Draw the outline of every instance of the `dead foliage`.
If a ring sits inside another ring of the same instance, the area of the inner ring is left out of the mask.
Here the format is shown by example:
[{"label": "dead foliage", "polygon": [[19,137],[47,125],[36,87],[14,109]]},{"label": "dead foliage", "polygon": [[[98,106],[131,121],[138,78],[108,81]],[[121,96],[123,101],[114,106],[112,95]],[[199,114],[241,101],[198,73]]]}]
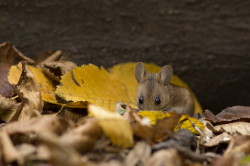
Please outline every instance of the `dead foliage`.
[{"label": "dead foliage", "polygon": [[[94,166],[98,165],[129,166],[196,166],[207,165],[216,166],[227,165],[231,166],[250,165],[250,138],[249,133],[250,107],[242,106],[236,106],[227,108],[217,115],[207,110],[197,118],[175,113],[169,113],[137,109],[131,96],[134,92],[133,82],[132,78],[126,79],[129,75],[133,63],[118,65],[110,70],[111,74],[105,69],[92,65],[77,66],[72,62],[64,60],[62,51],[40,53],[41,57],[35,61],[26,57],[9,43],[2,43],[0,47],[0,63],[5,65],[1,65],[0,74],[4,81],[0,82],[0,118],[1,122],[0,131],[0,165],[61,166]],[[127,73],[126,77],[115,77],[117,73]],[[188,87],[178,79],[172,82]],[[202,110],[196,98],[197,106],[198,113]],[[153,69],[159,69],[154,65],[147,65]],[[6,84],[7,79],[11,84]],[[57,100],[59,95],[61,99]]]}]

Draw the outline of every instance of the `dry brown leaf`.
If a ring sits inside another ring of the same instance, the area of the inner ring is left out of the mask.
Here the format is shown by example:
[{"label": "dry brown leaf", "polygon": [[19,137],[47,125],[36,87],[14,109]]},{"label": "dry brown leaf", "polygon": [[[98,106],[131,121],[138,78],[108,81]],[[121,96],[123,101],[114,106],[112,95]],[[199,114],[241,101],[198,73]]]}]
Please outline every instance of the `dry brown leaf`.
[{"label": "dry brown leaf", "polygon": [[165,140],[169,137],[171,136],[174,131],[174,130],[178,123],[181,116],[182,116],[181,114],[173,113],[172,116],[168,117],[164,119],[158,120],[154,126],[154,141],[159,142],[161,142]]},{"label": "dry brown leaf", "polygon": [[47,146],[43,144],[38,144],[40,145],[36,145],[36,152],[30,156],[27,156],[28,160],[29,159],[40,161],[49,161],[50,157],[50,150]]},{"label": "dry brown leaf", "polygon": [[240,159],[242,156],[242,154],[233,154],[223,157],[221,157],[216,160],[212,163],[212,166],[238,166],[242,165],[240,163]]},{"label": "dry brown leaf", "polygon": [[44,73],[52,79],[58,82],[59,83],[61,78],[59,78],[67,72],[67,71],[71,71],[74,68],[78,66],[74,63],[70,61],[56,61],[54,62],[48,62],[40,64],[39,67],[41,67]]},{"label": "dry brown leaf", "polygon": [[42,115],[44,116],[34,118],[24,121],[18,121],[6,124],[5,126],[0,129],[6,132],[10,135],[17,134],[22,134],[27,135],[32,134],[36,134],[44,132],[50,132],[58,134],[58,135],[63,133],[64,132],[68,129],[73,127],[73,126],[70,122],[58,117],[47,115]]},{"label": "dry brown leaf", "polygon": [[128,106],[126,106],[126,110],[123,116],[128,122],[130,124],[133,131],[133,134],[138,137],[143,139],[148,143],[152,144],[154,136],[154,130],[152,126],[150,125],[149,121],[144,121],[147,119],[142,119],[137,113],[134,109]]},{"label": "dry brown leaf", "polygon": [[[31,71],[34,76],[35,81],[41,93],[42,100],[47,102],[55,104],[62,105],[66,107],[81,108],[85,106],[85,107],[87,106],[82,103],[70,103],[64,104],[64,102],[58,102],[58,101],[55,94],[55,86],[51,80],[45,76],[41,69],[28,65],[27,64],[27,68]],[[13,85],[15,86],[18,82],[20,80],[20,76],[22,72],[22,64],[20,63],[17,65],[13,65],[10,69],[8,77],[8,81]]]},{"label": "dry brown leaf", "polygon": [[210,147],[215,146],[221,143],[225,143],[226,141],[226,143],[230,141],[232,137],[232,136],[225,132],[223,132],[223,133],[214,137],[210,140],[208,142],[201,144],[207,147]]},{"label": "dry brown leaf", "polygon": [[40,60],[39,64],[42,64],[55,61],[59,61],[62,60],[63,52],[60,50],[58,50],[53,53],[49,52],[51,51],[47,51],[39,54],[41,55],[37,57],[39,58],[46,57],[42,60]]},{"label": "dry brown leaf", "polygon": [[6,98],[0,95],[0,118],[2,121],[9,122],[10,120],[14,115],[21,107],[21,103],[17,103],[14,99]]},{"label": "dry brown leaf", "polygon": [[66,144],[75,148],[78,152],[83,153],[87,152],[93,149],[94,146],[98,138],[100,138],[103,134],[103,132],[101,128],[98,124],[97,120],[93,118],[87,118],[84,123],[79,125],[79,126],[71,130],[70,130],[60,137],[60,141],[64,144]]},{"label": "dry brown leaf", "polygon": [[151,144],[153,142],[160,142],[167,139],[168,137],[172,136],[172,134],[178,123],[180,118],[182,116],[181,114],[173,113],[172,116],[167,117],[163,119],[157,120],[156,124],[152,126],[150,124],[148,120],[147,122],[147,118],[142,118],[138,115],[136,110],[128,106],[126,106],[126,110],[123,116],[130,124],[132,128],[134,135],[144,139],[147,142]]},{"label": "dry brown leaf", "polygon": [[181,156],[179,155],[177,150],[173,148],[172,148],[165,150],[161,150],[153,154],[153,156],[146,162],[145,166],[181,166],[185,163],[184,162]]},{"label": "dry brown leaf", "polygon": [[20,78],[18,82],[14,87],[17,94],[20,98],[22,102],[22,109],[19,110],[14,116],[12,120],[21,120],[21,121],[29,119],[36,116],[40,116],[41,115],[40,112],[42,111],[43,107],[43,101],[38,87],[34,79],[34,75],[32,73],[25,64],[26,63],[22,63],[22,72]]},{"label": "dry brown leaf", "polygon": [[229,122],[239,120],[249,120],[250,118],[250,107],[246,106],[232,106],[234,107],[229,107],[223,110],[218,114],[215,116],[211,111],[207,110],[205,110],[204,114],[206,118],[210,121],[214,123],[223,122]]},{"label": "dry brown leaf", "polygon": [[124,164],[120,162],[115,160],[110,160],[112,161],[102,162],[97,164],[93,164],[93,166],[124,166]]},{"label": "dry brown leaf", "polygon": [[28,157],[35,153],[36,153],[37,149],[37,147],[33,145],[25,143],[23,143],[21,144],[16,146],[16,148],[18,152],[22,157],[23,158],[26,160],[28,159]]},{"label": "dry brown leaf", "polygon": [[26,57],[13,46],[12,45],[10,42],[7,42],[0,44],[0,83],[0,95],[7,97],[10,97],[14,95],[14,93],[13,89],[9,83],[8,82],[7,78],[10,66],[13,65],[19,61],[24,60],[25,60],[30,63],[34,63],[35,62],[27,57]]},{"label": "dry brown leaf", "polygon": [[248,122],[231,122],[233,123],[229,123],[215,126],[214,128],[215,130],[223,132],[223,131],[227,132],[231,134],[249,135],[250,135],[250,123]]},{"label": "dry brown leaf", "polygon": [[8,63],[6,64],[12,65],[18,63],[20,61],[27,61],[27,63],[32,64],[34,64],[34,61],[31,59],[23,55],[16,47],[12,45],[13,44],[9,42],[5,42],[0,44],[0,61],[3,62]]},{"label": "dry brown leaf", "polygon": [[2,159],[5,164],[6,165],[16,162],[21,165],[24,161],[22,157],[15,147],[14,146],[7,133],[3,131],[0,131],[0,147],[2,155]]},{"label": "dry brown leaf", "polygon": [[71,146],[67,144],[65,144],[60,141],[58,136],[52,133],[45,132],[43,133],[39,133],[39,140],[42,141],[43,145],[44,143],[50,151],[49,155],[50,161],[52,164],[60,166],[80,166],[87,165],[88,161],[85,158],[81,157],[79,153]]},{"label": "dry brown leaf", "polygon": [[56,115],[63,118],[64,119],[72,121],[76,123],[77,124],[81,122],[85,119],[86,119],[87,111],[88,110],[82,109],[70,108],[64,107],[66,108],[61,108],[62,110],[56,113]]},{"label": "dry brown leaf", "polygon": [[0,62],[0,79],[1,77],[0,82],[0,95],[7,97],[10,97],[14,95],[14,91],[11,85],[9,84],[7,79],[8,73],[10,66],[10,65],[3,63],[5,62]]},{"label": "dry brown leaf", "polygon": [[136,166],[142,164],[142,165],[146,164],[147,159],[150,157],[151,153],[151,148],[147,143],[143,142],[138,142],[129,153],[126,158],[124,164],[125,162],[125,166]]},{"label": "dry brown leaf", "polygon": [[234,136],[231,141],[227,149],[224,154],[224,156],[227,156],[233,154],[242,153],[249,154],[250,152],[250,136]]}]

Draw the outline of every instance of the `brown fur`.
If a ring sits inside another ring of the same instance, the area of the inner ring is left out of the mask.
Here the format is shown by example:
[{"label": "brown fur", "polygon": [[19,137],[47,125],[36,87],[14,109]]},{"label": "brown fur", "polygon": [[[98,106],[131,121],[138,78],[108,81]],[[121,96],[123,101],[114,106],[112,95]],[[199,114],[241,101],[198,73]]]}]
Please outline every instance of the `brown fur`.
[{"label": "brown fur", "polygon": [[[173,74],[172,67],[170,66],[164,66],[161,71],[160,73],[154,74],[148,73],[143,66],[141,62],[136,65],[135,72],[135,77],[139,84],[137,89],[136,98],[137,104],[139,109],[142,110],[153,110],[172,111],[174,110],[180,113],[186,114],[193,115],[194,107],[193,99],[192,98],[190,93],[187,89],[175,86],[169,83]],[[155,97],[159,97],[161,101],[159,105],[155,103]],[[143,104],[139,104],[139,98],[143,96],[144,100]]]}]

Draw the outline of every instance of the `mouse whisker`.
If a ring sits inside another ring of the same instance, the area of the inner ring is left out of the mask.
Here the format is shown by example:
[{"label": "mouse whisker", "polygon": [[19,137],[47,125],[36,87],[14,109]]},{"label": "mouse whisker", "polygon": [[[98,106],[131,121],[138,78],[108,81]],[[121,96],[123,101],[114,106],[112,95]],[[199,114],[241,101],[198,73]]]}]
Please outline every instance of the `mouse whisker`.
[{"label": "mouse whisker", "polygon": [[167,105],[174,99],[176,95],[172,95],[174,96],[170,97],[169,101],[168,101]]},{"label": "mouse whisker", "polygon": [[174,106],[176,106],[176,104],[171,104],[173,105],[167,105],[167,106],[162,109],[165,110],[166,110]]}]

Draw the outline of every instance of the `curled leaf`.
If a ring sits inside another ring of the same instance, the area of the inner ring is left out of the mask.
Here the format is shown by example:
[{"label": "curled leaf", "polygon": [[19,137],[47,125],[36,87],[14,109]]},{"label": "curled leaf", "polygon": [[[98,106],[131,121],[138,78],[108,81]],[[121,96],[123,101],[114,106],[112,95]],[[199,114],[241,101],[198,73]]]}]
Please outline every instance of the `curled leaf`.
[{"label": "curled leaf", "polygon": [[40,116],[40,112],[42,111],[43,105],[43,101],[42,101],[40,92],[36,83],[34,79],[34,75],[32,73],[25,64],[26,63],[22,63],[22,72],[20,78],[18,82],[14,87],[17,94],[20,98],[22,102],[22,109],[21,109],[14,115],[13,120],[24,120],[29,119],[36,116]]},{"label": "curled leaf", "polygon": [[92,118],[89,118],[85,120],[85,123],[81,124],[77,127],[73,129],[66,132],[60,139],[61,142],[75,148],[75,149],[81,153],[84,153],[90,151],[94,146],[98,138],[100,138],[103,134],[103,132],[101,128],[98,124],[98,122],[96,119]]},{"label": "curled leaf", "polygon": [[0,44],[0,83],[0,95],[7,97],[10,97],[14,95],[14,93],[13,88],[12,88],[7,80],[8,73],[10,66],[16,64],[18,61],[25,60],[30,63],[34,63],[35,62],[27,57],[26,57],[13,46],[12,45],[10,42],[7,42]]},{"label": "curled leaf", "polygon": [[249,121],[250,117],[250,107],[248,106],[232,106],[234,107],[229,107],[223,110],[218,114],[216,116],[210,111],[209,110],[205,110],[204,114],[206,118],[207,119],[212,122],[215,123],[225,123],[234,121],[239,120],[243,120]]},{"label": "curled leaf", "polygon": [[231,122],[233,123],[229,123],[215,126],[215,130],[223,132],[221,131],[223,131],[227,132],[231,134],[249,135],[250,135],[250,123],[248,122]]},{"label": "curled leaf", "polygon": [[7,165],[15,162],[21,165],[22,165],[24,161],[23,160],[22,156],[20,154],[14,146],[9,136],[6,132],[2,131],[0,133],[0,144],[1,154],[1,158],[3,158],[5,165]]},{"label": "curled leaf", "polygon": [[71,70],[76,67],[78,66],[72,62],[68,61],[56,61],[54,62],[49,62],[43,63],[40,65],[39,65],[42,69],[44,73],[52,79],[58,82],[59,84],[60,80],[60,77],[66,73],[66,72]]},{"label": "curled leaf", "polygon": [[15,100],[8,98],[6,98],[0,95],[0,118],[2,121],[9,122],[14,115],[21,107],[21,103],[17,103]]},{"label": "curled leaf", "polygon": [[100,107],[93,105],[89,105],[88,109],[89,113],[95,117],[98,121],[98,123],[102,128],[104,132],[111,140],[113,144],[122,147],[127,148],[132,146],[133,144],[133,137],[132,130],[130,126],[126,120],[120,115],[118,113],[110,112],[105,110]]},{"label": "curled leaf", "polygon": [[[39,90],[41,93],[42,100],[51,103],[56,104],[63,105],[67,107],[73,107],[80,108],[84,107],[84,104],[80,103],[70,103],[64,104],[57,101],[55,93],[56,88],[55,87],[52,81],[48,78],[45,75],[42,71],[41,69],[28,65],[26,65],[29,70],[31,71],[34,76],[35,81],[38,86]],[[8,77],[8,82],[9,80],[10,84],[15,85],[18,83],[22,70],[22,66],[20,62],[18,65],[11,66]]]}]

